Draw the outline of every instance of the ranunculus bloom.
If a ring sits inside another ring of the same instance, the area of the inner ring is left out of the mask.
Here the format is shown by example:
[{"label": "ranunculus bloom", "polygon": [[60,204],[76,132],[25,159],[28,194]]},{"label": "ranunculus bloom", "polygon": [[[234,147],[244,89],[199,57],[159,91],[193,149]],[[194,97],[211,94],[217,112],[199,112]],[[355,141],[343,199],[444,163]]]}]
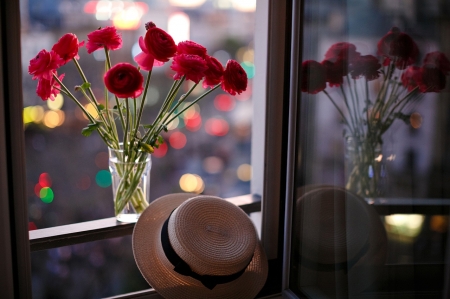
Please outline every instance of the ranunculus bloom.
[{"label": "ranunculus bloom", "polygon": [[209,86],[212,87],[218,84],[222,81],[224,70],[224,69],[221,63],[215,58],[207,55],[205,58],[207,69],[204,73],[205,78],[204,79],[203,83],[203,87],[206,88]]},{"label": "ranunculus bloom", "polygon": [[228,60],[226,67],[224,72],[223,79],[221,86],[222,89],[232,95],[240,94],[247,89],[247,85],[248,81],[247,75],[245,71],[237,61],[233,60]]},{"label": "ranunculus bloom", "polygon": [[152,70],[153,66],[160,66],[164,64],[164,63],[155,59],[148,51],[145,44],[143,37],[141,36],[139,39],[139,45],[142,51],[142,52],[135,56],[134,59],[141,69],[148,71]]},{"label": "ranunculus bloom", "polygon": [[356,51],[356,46],[353,44],[345,42],[338,42],[340,43],[333,44],[328,50],[325,55],[325,59],[334,63],[338,61],[338,60],[342,60],[345,63],[351,63],[352,61],[360,56],[360,53]]},{"label": "ranunculus bloom", "polygon": [[109,50],[116,50],[122,48],[122,39],[120,35],[117,31],[115,27],[110,26],[108,27],[101,28],[92,32],[87,35],[88,39],[86,46],[87,50],[89,54],[97,50],[105,47]]},{"label": "ranunculus bloom", "polygon": [[344,62],[342,59],[338,59],[335,63],[332,62],[328,60],[325,60],[321,62],[325,70],[326,83],[327,82],[328,82],[330,87],[334,87],[335,86],[337,87],[343,84],[343,78],[347,73],[347,66],[344,67]]},{"label": "ranunculus bloom", "polygon": [[357,79],[361,76],[363,76],[369,81],[379,78],[380,73],[379,70],[382,67],[377,58],[371,55],[365,55],[361,56],[354,61],[353,62],[350,67],[350,73],[353,79]]},{"label": "ranunculus bloom", "polygon": [[207,53],[207,49],[201,45],[196,43],[192,41],[182,41],[184,42],[180,42],[177,46],[177,54],[190,54],[197,55],[203,58],[205,58]]},{"label": "ranunculus bloom", "polygon": [[[59,94],[59,91],[60,85],[56,79],[52,76],[50,80],[49,80],[42,78],[39,79],[36,90],[37,95],[43,100],[45,101],[49,99],[54,100],[55,96]],[[65,75],[63,74],[58,77],[60,81],[62,81]],[[57,74],[55,70],[55,74],[57,77]]]},{"label": "ranunculus bloom", "polygon": [[104,74],[104,82],[107,89],[118,97],[121,98],[134,98],[139,96],[143,91],[143,83],[144,79],[142,75],[136,67],[128,63],[118,63]]},{"label": "ranunculus bloom", "polygon": [[445,88],[446,82],[446,78],[444,73],[440,69],[435,66],[431,65],[424,65],[421,69],[421,81],[419,84],[419,90],[424,93],[427,92],[439,92]]},{"label": "ranunculus bloom", "polygon": [[385,62],[395,61],[396,67],[400,69],[404,69],[415,62],[419,54],[418,48],[416,44],[413,40],[408,34],[401,32],[399,28],[393,27],[387,34],[380,39],[377,46],[378,50],[378,54],[390,59]]},{"label": "ranunculus bloom", "polygon": [[177,47],[172,37],[168,33],[161,29],[155,26],[151,21],[146,27],[148,29],[145,35],[144,40],[147,49],[150,54],[158,60],[163,62],[167,62],[170,58],[174,56],[177,50]]},{"label": "ranunculus bloom", "polygon": [[181,79],[182,76],[185,76],[187,80],[190,80],[197,83],[203,78],[204,74],[208,67],[205,60],[199,56],[195,55],[185,54],[180,54],[173,57],[173,62],[170,68],[175,71],[174,79],[176,80]]},{"label": "ranunculus bloom", "polygon": [[301,90],[308,93],[315,94],[322,91],[326,88],[326,71],[324,66],[320,63],[316,61],[312,60],[307,60],[302,63],[301,74]]},{"label": "ranunculus bloom", "polygon": [[409,66],[403,73],[401,77],[401,80],[403,85],[408,91],[412,91],[415,88],[421,83],[422,79],[422,75],[421,68],[417,66]]},{"label": "ranunculus bloom", "polygon": [[426,55],[423,62],[424,65],[433,65],[437,67],[439,69],[446,75],[448,75],[450,71],[450,62],[447,58],[444,53],[436,51],[435,52],[431,52]]},{"label": "ranunculus bloom", "polygon": [[33,76],[32,78],[33,80],[43,78],[47,80],[52,80],[53,72],[64,62],[54,50],[49,52],[43,49],[32,59],[31,58],[28,70],[29,74]]},{"label": "ranunculus bloom", "polygon": [[80,47],[84,45],[84,41],[80,42],[79,43],[77,36],[72,33],[68,33],[64,35],[58,40],[58,42],[53,45],[52,50],[56,52],[62,59],[64,64],[73,59],[73,58],[78,59],[79,59],[79,57],[78,52]]}]

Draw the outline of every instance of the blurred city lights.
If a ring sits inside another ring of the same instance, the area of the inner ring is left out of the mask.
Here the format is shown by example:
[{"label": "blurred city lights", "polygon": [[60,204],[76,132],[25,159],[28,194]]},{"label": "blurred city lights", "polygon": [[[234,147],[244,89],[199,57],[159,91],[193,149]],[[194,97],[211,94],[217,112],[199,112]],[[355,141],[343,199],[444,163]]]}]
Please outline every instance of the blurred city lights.
[{"label": "blurred city lights", "polygon": [[199,113],[196,112],[190,117],[185,116],[184,121],[186,128],[190,131],[196,131],[200,129],[202,123],[202,119]]},{"label": "blurred city lights", "polygon": [[246,182],[251,180],[252,174],[252,169],[251,165],[247,164],[243,164],[239,166],[237,170],[237,177],[242,181]]},{"label": "blurred city lights", "polygon": [[[98,116],[98,114],[96,108],[90,103],[89,103],[84,106],[87,111],[95,118],[99,117]],[[86,120],[88,119],[86,115],[85,116],[83,112],[83,116]]]},{"label": "blurred city lights", "polygon": [[23,111],[23,119],[25,124],[30,122],[39,123],[43,120],[45,113],[44,109],[43,107],[38,105],[39,106],[29,106],[24,108]]},{"label": "blurred city lights", "polygon": [[112,183],[112,179],[111,174],[108,170],[100,170],[96,175],[96,182],[100,187],[105,188],[109,187]]},{"label": "blurred city lights", "polygon": [[422,117],[419,112],[415,112],[411,114],[410,118],[410,122],[411,126],[415,129],[419,129],[422,125]]},{"label": "blurred city lights", "polygon": [[175,132],[171,134],[169,138],[169,142],[172,147],[176,149],[181,149],[186,145],[187,139],[185,135],[183,133],[179,132]]},{"label": "blurred city lights", "polygon": [[52,183],[52,181],[50,175],[47,173],[43,173],[39,176],[39,180],[38,181],[40,186],[45,187],[51,187]]},{"label": "blurred city lights", "polygon": [[44,203],[50,203],[52,202],[54,198],[54,194],[52,189],[48,187],[43,187],[40,191],[39,196]]},{"label": "blurred city lights", "polygon": [[241,63],[242,68],[244,69],[246,73],[248,78],[251,79],[254,77],[255,72],[255,68],[253,63],[251,62],[245,61]]},{"label": "blurred city lights", "polygon": [[235,103],[233,99],[230,95],[226,94],[218,94],[214,99],[214,105],[217,110],[222,111],[230,111],[234,109],[235,105]]},{"label": "blurred city lights", "polygon": [[195,174],[192,174],[189,173],[182,175],[179,181],[180,188],[184,191],[187,192],[191,192],[199,194],[199,193],[203,192],[203,191],[205,187],[204,183],[201,177]]},{"label": "blurred city lights", "polygon": [[63,124],[65,120],[65,113],[61,110],[55,111],[51,110],[46,112],[43,120],[44,125],[48,127],[49,128],[54,128]]},{"label": "blurred city lights", "polygon": [[202,164],[205,171],[210,174],[216,174],[221,172],[224,168],[224,163],[222,159],[218,157],[214,156],[212,156],[204,159]]},{"label": "blurred city lights", "polygon": [[409,237],[416,237],[420,232],[425,218],[423,215],[415,214],[394,214],[392,215],[385,216],[385,221],[388,225],[386,229],[390,232],[395,233]]},{"label": "blurred city lights", "polygon": [[174,39],[175,43],[180,43],[178,42],[189,40],[190,38],[190,20],[188,15],[184,13],[180,12],[178,12],[170,15],[168,21],[168,32],[172,37]]},{"label": "blurred city lights", "polygon": [[228,122],[223,119],[217,118],[211,118],[206,121],[205,128],[206,132],[211,135],[216,136],[224,136],[228,133],[229,129],[229,127]]},{"label": "blurred city lights", "polygon": [[85,190],[89,189],[89,188],[91,184],[91,177],[90,179],[89,175],[84,175],[80,178],[79,178],[76,184],[76,187],[79,189],[84,191]]},{"label": "blurred city lights", "polygon": [[164,144],[160,144],[158,148],[155,148],[154,153],[152,155],[158,158],[161,158],[165,156],[168,150],[168,147],[166,142],[162,143]]},{"label": "blurred city lights", "polygon": [[107,152],[101,152],[97,153],[94,160],[97,167],[101,169],[104,169],[108,168],[109,164],[109,156]]},{"label": "blurred city lights", "polygon": [[245,101],[249,100],[252,94],[252,88],[253,90],[250,80],[246,90],[240,94],[237,94],[233,97],[236,99],[240,101]]},{"label": "blurred city lights", "polygon": [[256,9],[256,0],[231,0],[233,8],[239,11],[244,12],[254,12]]},{"label": "blurred city lights", "polygon": [[200,6],[205,3],[206,0],[169,0],[170,4],[173,6],[183,7],[188,8],[194,8]]},{"label": "blurred city lights", "polygon": [[176,129],[179,125],[180,122],[179,117],[176,117],[173,121],[168,124],[167,127],[168,130],[172,130]]},{"label": "blurred city lights", "polygon": [[56,111],[61,109],[63,105],[64,101],[64,99],[62,95],[60,94],[58,94],[55,98],[54,100],[47,100],[46,102],[49,109],[52,110]]}]

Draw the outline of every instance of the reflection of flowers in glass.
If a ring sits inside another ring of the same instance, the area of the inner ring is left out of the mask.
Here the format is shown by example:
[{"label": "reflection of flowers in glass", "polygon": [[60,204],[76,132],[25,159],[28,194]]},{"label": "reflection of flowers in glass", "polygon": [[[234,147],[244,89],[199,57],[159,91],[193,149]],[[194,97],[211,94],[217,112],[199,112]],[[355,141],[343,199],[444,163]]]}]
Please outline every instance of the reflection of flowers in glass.
[{"label": "reflection of flowers in glass", "polygon": [[115,95],[120,98],[135,98],[141,95],[143,90],[143,83],[144,79],[142,75],[137,68],[132,65],[128,63],[118,63],[106,72],[104,76],[104,81],[105,85],[109,91]]},{"label": "reflection of flowers in glass", "polygon": [[87,35],[88,39],[86,46],[87,50],[89,54],[99,49],[116,50],[120,49],[122,46],[122,38],[117,32],[116,27],[106,27],[98,29],[92,32]]},{"label": "reflection of flowers in glass", "polygon": [[[313,94],[323,91],[341,116],[345,126],[344,135],[351,143],[354,149],[358,148],[354,157],[353,166],[348,179],[347,187],[361,195],[368,196],[377,196],[372,178],[385,170],[376,166],[374,160],[377,156],[374,150],[379,150],[383,141],[383,135],[397,119],[409,122],[410,115],[403,113],[421,94],[431,92],[439,92],[445,88],[446,82],[446,77],[450,72],[450,62],[442,52],[432,52],[427,54],[421,66],[413,65],[419,57],[419,49],[413,39],[407,34],[394,27],[377,42],[378,58],[372,55],[361,55],[353,44],[345,42],[334,44],[328,49],[322,62],[307,60],[302,63],[301,76],[301,91]],[[340,93],[341,105],[326,90],[326,83],[331,87],[340,87],[334,94]],[[376,85],[378,93],[374,98],[370,98],[371,91],[369,83],[381,78],[380,83]]]},{"label": "reflection of flowers in glass", "polygon": [[84,45],[84,41],[80,42],[79,43],[78,39],[75,34],[71,33],[66,33],[68,34],[63,35],[58,41],[52,48],[53,52],[54,51],[64,60],[64,64],[73,59],[73,58],[78,59],[79,59],[79,57],[78,52],[80,47]]}]

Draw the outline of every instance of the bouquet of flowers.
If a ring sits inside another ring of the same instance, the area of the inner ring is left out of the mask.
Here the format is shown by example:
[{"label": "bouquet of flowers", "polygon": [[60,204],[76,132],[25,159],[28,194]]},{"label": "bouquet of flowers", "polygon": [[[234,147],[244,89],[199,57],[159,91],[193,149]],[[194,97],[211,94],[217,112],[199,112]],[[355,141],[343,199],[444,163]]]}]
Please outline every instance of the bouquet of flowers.
[{"label": "bouquet of flowers", "polygon": [[[122,48],[122,39],[115,27],[100,28],[87,35],[87,42],[80,42],[75,34],[69,33],[62,36],[49,52],[43,48],[30,62],[28,71],[34,80],[38,80],[36,94],[44,100],[52,100],[60,93],[70,98],[79,107],[90,121],[81,133],[86,137],[96,130],[114,156],[116,163],[113,175],[114,205],[116,215],[120,214],[127,205],[131,204],[137,214],[141,213],[148,203],[140,181],[149,155],[164,142],[160,132],[167,131],[167,126],[179,115],[219,87],[232,95],[239,94],[247,89],[247,74],[236,60],[228,60],[225,69],[216,58],[208,55],[205,47],[192,41],[184,41],[177,44],[169,34],[156,26],[152,21],[146,25],[146,34],[138,39],[142,52],[134,57],[137,67],[129,63],[118,63],[112,66],[110,52]],[[165,64],[172,60],[171,68],[174,72],[173,83],[165,98],[154,121],[150,124],[140,124],[149,86],[153,67]],[[89,54],[97,50],[104,50],[106,55],[104,79],[105,91],[102,103],[97,99],[79,63],[79,49],[84,46]],[[58,69],[70,61],[73,62],[81,78],[80,84],[72,91],[63,84],[64,74],[58,74]],[[185,101],[201,80],[205,93],[190,102]],[[83,97],[95,107],[97,116],[92,115],[80,102],[76,95]],[[194,83],[187,92],[178,97],[180,88],[186,79]],[[115,174],[119,179],[114,187]]]},{"label": "bouquet of flowers", "polygon": [[[421,97],[422,93],[439,92],[445,88],[446,82],[446,77],[450,72],[450,62],[442,52],[431,52],[426,54],[421,66],[412,65],[419,59],[419,48],[411,37],[394,26],[389,32],[378,41],[377,48],[377,57],[370,55],[361,55],[356,49],[356,45],[346,42],[336,43],[329,48],[322,62],[307,60],[302,63],[301,86],[302,91],[311,94],[324,93],[338,111],[345,126],[344,135],[348,143],[349,155],[351,162],[346,188],[353,191],[362,196],[371,197],[383,195],[380,184],[385,174],[381,161],[380,149],[383,142],[383,135],[391,126],[397,118],[409,123],[411,115],[405,113],[406,108]],[[327,84],[331,87],[338,87],[342,102],[338,103],[326,89]],[[368,83],[382,79],[376,98],[369,97],[375,87]]]}]

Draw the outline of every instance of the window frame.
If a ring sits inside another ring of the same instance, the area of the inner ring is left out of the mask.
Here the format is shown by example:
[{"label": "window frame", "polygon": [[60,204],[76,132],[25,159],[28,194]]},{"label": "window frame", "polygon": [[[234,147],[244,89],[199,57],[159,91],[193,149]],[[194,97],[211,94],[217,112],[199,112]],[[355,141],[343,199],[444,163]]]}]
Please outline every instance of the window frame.
[{"label": "window frame", "polygon": [[[262,241],[269,258],[269,279],[260,295],[265,296],[281,293],[281,279],[282,243],[284,216],[286,148],[288,109],[286,98],[289,92],[289,86],[290,44],[290,9],[291,1],[281,1],[259,0],[257,12],[257,34],[255,38],[260,46],[256,52],[257,65],[261,65],[254,79],[254,86],[265,86],[255,90],[253,127],[252,138],[252,164],[254,168],[251,190],[253,194],[261,194],[262,210]],[[3,288],[3,295],[8,298],[32,298],[31,276],[30,245],[28,229],[28,209],[26,193],[25,162],[22,112],[23,108],[22,94],[20,0],[12,0],[0,2],[0,38],[1,42],[0,55],[0,167],[0,226],[0,270],[6,277],[0,284]],[[142,298],[146,291],[134,294],[120,295],[114,298]],[[145,298],[159,298],[152,290],[151,297]]]}]

